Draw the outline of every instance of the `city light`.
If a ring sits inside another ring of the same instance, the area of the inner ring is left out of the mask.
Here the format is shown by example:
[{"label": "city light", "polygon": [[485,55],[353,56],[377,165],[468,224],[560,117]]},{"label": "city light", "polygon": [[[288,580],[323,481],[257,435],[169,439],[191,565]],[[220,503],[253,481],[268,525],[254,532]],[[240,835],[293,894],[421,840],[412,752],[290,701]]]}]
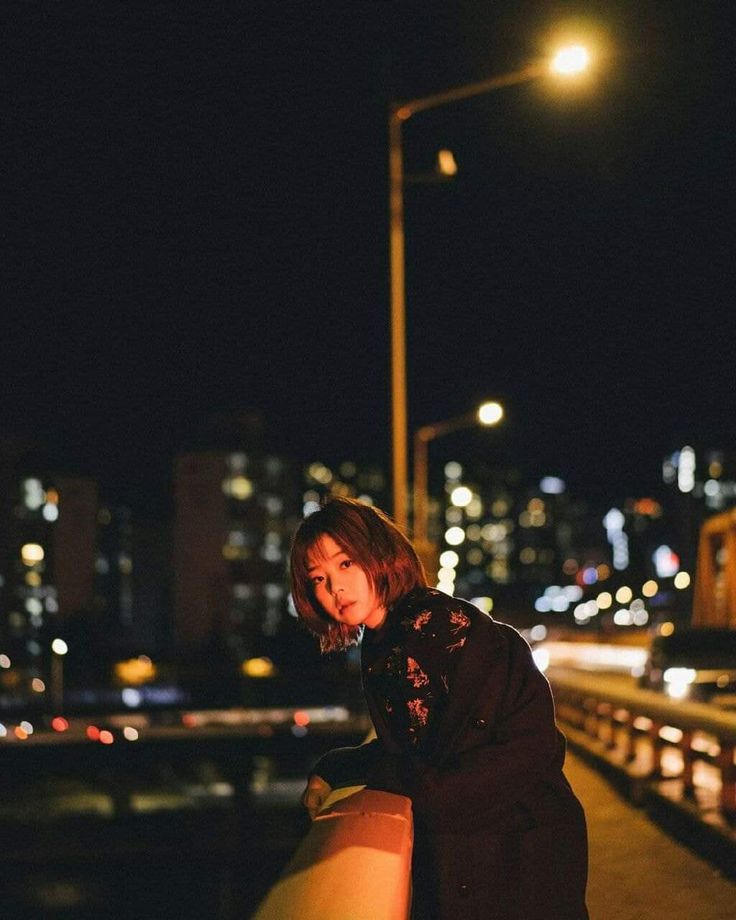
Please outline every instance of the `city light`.
[{"label": "city light", "polygon": [[489,401],[482,404],[478,409],[477,416],[480,423],[486,426],[492,426],[497,424],[504,418],[504,411],[502,406],[499,402],[493,401]]},{"label": "city light", "polygon": [[26,543],[21,548],[20,552],[23,563],[28,567],[33,566],[43,561],[45,557],[45,553],[43,547],[36,543]]},{"label": "city light", "polygon": [[566,76],[571,76],[579,74],[586,70],[590,63],[590,54],[584,46],[578,44],[565,47],[559,50],[554,56],[551,62],[550,67],[551,71],[556,74]]},{"label": "city light", "polygon": [[61,656],[68,654],[68,645],[63,639],[59,638],[55,638],[51,644],[51,648],[54,653]]}]

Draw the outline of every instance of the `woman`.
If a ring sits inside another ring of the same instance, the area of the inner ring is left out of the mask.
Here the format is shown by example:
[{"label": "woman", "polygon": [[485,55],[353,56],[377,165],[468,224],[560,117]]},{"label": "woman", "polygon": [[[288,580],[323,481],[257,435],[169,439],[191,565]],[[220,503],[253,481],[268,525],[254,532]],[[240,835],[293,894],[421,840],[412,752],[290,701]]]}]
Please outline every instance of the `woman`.
[{"label": "woman", "polygon": [[583,811],[562,772],[566,741],[556,726],[549,684],[534,664],[528,644],[512,627],[495,621],[471,604],[428,587],[423,568],[411,544],[383,512],[351,499],[334,499],[300,523],[291,550],[291,587],[297,611],[327,653],[360,642],[364,693],[378,738],[359,747],[330,750],[314,767],[303,800],[313,818],[333,787],[359,784],[411,797],[415,828],[413,863],[413,917],[467,920],[583,920],[586,916],[587,839]]}]

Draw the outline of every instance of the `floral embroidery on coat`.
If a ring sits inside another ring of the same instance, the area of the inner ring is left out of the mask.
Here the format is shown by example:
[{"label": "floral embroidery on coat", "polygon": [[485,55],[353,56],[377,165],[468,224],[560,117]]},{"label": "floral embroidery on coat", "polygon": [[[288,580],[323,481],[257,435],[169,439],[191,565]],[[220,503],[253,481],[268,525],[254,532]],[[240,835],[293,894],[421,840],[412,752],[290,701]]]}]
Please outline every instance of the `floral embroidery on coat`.
[{"label": "floral embroidery on coat", "polygon": [[416,660],[412,656],[407,656],[407,672],[406,676],[408,680],[414,688],[418,688],[429,685],[430,681],[428,676],[421,668]]},{"label": "floral embroidery on coat", "polygon": [[390,632],[371,647],[370,661],[366,658],[368,672],[366,676],[381,704],[395,738],[420,751],[429,751],[433,742],[433,732],[451,691],[453,676],[461,657],[460,651],[465,645],[472,621],[469,612],[455,600],[436,590],[428,589],[415,601],[411,598]]}]

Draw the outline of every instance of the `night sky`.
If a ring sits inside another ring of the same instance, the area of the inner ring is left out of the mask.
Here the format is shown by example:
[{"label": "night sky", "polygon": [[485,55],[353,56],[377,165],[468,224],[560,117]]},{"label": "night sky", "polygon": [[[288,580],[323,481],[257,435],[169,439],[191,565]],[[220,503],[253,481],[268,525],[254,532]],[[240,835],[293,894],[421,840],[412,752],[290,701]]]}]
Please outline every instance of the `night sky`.
[{"label": "night sky", "polygon": [[452,435],[433,446],[435,461],[482,450],[489,458],[563,476],[577,495],[613,501],[657,487],[662,455],[683,445],[731,449],[736,446],[734,402],[734,164],[732,3],[695,0],[563,3],[537,2],[139,3],[10,1],[0,14],[7,50],[3,80],[3,329],[0,344],[0,431],[26,431],[48,443],[54,464],[98,477],[110,494],[143,511],[166,503],[171,459],[211,411],[248,409],[262,413],[268,449],[297,458],[370,460],[390,467],[386,112],[389,98],[412,98],[516,68],[542,52],[551,29],[576,16],[607,50],[587,88],[556,96],[542,83],[521,85],[418,116],[406,125],[404,150],[408,172],[426,173],[438,148],[452,148],[460,170],[454,182],[408,186],[406,202],[409,398],[410,428],[460,414],[488,395],[504,399],[510,416],[503,430]]}]

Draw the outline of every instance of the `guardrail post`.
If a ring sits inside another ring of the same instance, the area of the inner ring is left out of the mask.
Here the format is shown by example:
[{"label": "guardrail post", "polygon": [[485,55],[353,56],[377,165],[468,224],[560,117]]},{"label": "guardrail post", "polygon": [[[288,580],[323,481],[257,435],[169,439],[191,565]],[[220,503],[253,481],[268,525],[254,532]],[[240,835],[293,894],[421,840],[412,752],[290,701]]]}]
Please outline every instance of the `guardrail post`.
[{"label": "guardrail post", "polygon": [[683,794],[687,797],[691,799],[695,797],[695,791],[693,769],[695,757],[692,747],[693,735],[693,730],[683,730],[680,745],[681,752],[683,760],[683,770],[682,774],[683,786]]},{"label": "guardrail post", "polygon": [[664,747],[664,743],[659,733],[663,727],[664,723],[659,720],[652,719],[649,733],[651,748],[651,769],[647,778],[662,778],[662,756]]},{"label": "guardrail post", "polygon": [[625,740],[624,745],[624,759],[625,763],[632,763],[636,758],[636,730],[634,727],[634,722],[636,715],[631,711],[627,709],[627,716],[624,725]]}]

